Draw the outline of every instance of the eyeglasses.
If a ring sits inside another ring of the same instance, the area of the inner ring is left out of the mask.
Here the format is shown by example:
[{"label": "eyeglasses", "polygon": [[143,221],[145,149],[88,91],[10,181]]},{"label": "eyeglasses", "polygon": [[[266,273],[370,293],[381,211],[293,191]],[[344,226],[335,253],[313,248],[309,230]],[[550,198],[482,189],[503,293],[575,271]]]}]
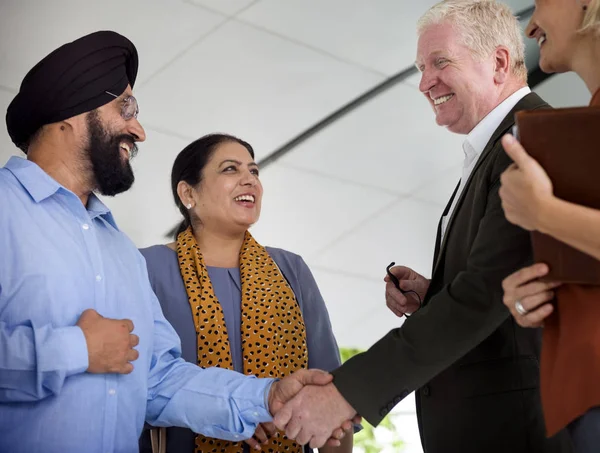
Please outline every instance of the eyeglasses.
[{"label": "eyeglasses", "polygon": [[[394,285],[402,294],[413,293],[416,297],[419,303],[419,307],[416,311],[422,307],[422,302],[421,298],[417,292],[413,290],[404,290],[400,288],[399,281],[397,277],[392,273],[390,269],[395,265],[395,262],[391,262],[391,264],[386,267],[386,271],[391,280]],[[403,313],[405,317],[410,317],[411,315],[407,313]]]},{"label": "eyeglasses", "polygon": [[[137,101],[134,96],[128,96],[123,99],[123,102],[121,110],[121,114],[122,118],[128,121],[133,118],[137,118],[139,111],[139,106]],[[104,92],[116,98],[120,97],[107,91]]]}]

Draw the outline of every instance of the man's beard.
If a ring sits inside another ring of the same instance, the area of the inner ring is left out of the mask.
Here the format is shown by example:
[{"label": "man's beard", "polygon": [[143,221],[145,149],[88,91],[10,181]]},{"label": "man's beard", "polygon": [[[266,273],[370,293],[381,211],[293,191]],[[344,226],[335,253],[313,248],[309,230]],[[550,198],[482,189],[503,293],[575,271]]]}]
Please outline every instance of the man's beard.
[{"label": "man's beard", "polygon": [[103,127],[97,111],[91,111],[87,118],[87,123],[89,135],[89,141],[86,150],[92,169],[96,189],[101,195],[112,196],[127,191],[132,185],[134,181],[134,175],[129,160],[124,161],[121,153],[120,142],[127,142],[131,148],[131,158],[138,154],[134,139],[131,135],[123,134],[117,136],[111,135],[109,131]]}]

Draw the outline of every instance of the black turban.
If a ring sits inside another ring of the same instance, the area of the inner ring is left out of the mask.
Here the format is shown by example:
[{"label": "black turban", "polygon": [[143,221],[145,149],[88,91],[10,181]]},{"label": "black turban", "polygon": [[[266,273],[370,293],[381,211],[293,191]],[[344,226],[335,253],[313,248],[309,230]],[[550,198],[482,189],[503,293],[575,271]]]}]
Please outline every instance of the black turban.
[{"label": "black turban", "polygon": [[112,31],[98,31],[64,45],[49,54],[29,71],[23,80],[19,92],[8,107],[6,118],[8,132],[13,142],[26,152],[25,147],[33,134],[44,125],[60,121],[95,109],[115,99],[107,91],[119,96],[124,92],[128,84],[133,87],[137,75],[138,59],[136,48],[128,39]]}]

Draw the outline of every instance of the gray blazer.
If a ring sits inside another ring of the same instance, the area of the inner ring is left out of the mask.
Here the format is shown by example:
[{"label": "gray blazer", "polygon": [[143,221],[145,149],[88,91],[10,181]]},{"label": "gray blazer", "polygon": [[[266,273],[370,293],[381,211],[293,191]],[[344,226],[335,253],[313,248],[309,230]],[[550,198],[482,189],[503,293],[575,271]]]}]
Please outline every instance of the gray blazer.
[{"label": "gray blazer", "polygon": [[[333,334],[328,312],[315,280],[309,268],[300,256],[282,249],[267,247],[267,251],[277,264],[294,292],[305,322],[309,368],[315,368],[331,371],[340,365],[339,350]],[[163,244],[139,250],[146,260],[150,282],[166,318],[172,325],[181,339],[182,356],[187,362],[197,363],[197,338],[192,313],[183,281],[181,276],[176,252]],[[194,441],[195,435],[190,429],[174,427],[167,429],[167,453],[190,453],[194,451]],[[148,432],[145,430],[140,441],[140,453],[151,453],[151,448]]]}]

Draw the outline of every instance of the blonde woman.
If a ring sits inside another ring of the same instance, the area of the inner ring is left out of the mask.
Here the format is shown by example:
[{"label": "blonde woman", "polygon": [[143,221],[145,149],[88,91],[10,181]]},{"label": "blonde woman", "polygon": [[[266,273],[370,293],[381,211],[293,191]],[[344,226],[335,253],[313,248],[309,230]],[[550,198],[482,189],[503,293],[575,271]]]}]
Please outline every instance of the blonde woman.
[{"label": "blonde woman", "polygon": [[[600,287],[595,287],[538,282],[538,278],[548,273],[548,266],[539,263],[514,273],[504,280],[504,302],[520,325],[526,327],[545,327],[544,332],[541,371],[542,398],[548,434],[552,434],[568,425],[577,452],[600,452]],[[600,260],[600,211],[567,202],[554,196],[551,182],[545,171],[512,137],[506,136],[503,141],[505,149],[515,162],[503,175],[500,193],[504,210],[509,221],[529,230],[536,230],[552,236]],[[535,11],[526,33],[540,45],[540,67],[545,73],[574,71],[586,84],[593,96],[590,106],[600,106],[600,0],[537,0]],[[550,303],[556,296],[556,304]]]}]

